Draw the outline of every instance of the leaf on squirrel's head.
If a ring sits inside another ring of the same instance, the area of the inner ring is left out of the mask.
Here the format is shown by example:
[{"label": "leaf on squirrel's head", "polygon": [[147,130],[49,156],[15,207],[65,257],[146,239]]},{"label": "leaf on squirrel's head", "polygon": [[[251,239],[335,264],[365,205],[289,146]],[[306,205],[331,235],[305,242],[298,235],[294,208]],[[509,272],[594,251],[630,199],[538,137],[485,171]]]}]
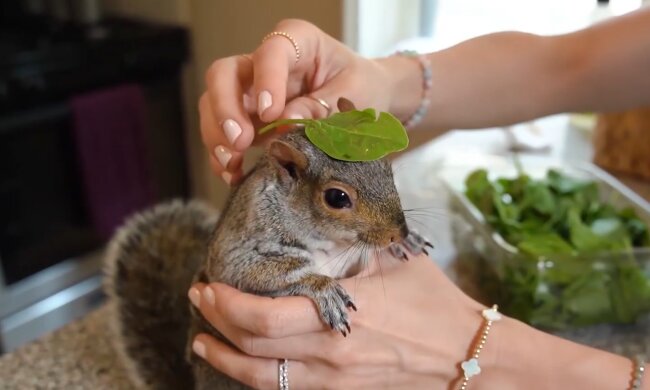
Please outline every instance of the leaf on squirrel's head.
[{"label": "leaf on squirrel's head", "polygon": [[400,121],[391,114],[386,112],[380,112],[378,117],[374,109],[357,110],[352,102],[344,98],[340,98],[336,104],[340,112],[333,114],[327,118],[317,120],[313,119],[293,119],[281,120],[271,123],[258,131],[263,133],[277,126],[289,124],[301,124],[305,126],[305,133],[308,139],[317,147],[332,158],[344,161],[371,161],[380,159],[391,153],[403,150],[408,146],[409,142],[405,128]]}]

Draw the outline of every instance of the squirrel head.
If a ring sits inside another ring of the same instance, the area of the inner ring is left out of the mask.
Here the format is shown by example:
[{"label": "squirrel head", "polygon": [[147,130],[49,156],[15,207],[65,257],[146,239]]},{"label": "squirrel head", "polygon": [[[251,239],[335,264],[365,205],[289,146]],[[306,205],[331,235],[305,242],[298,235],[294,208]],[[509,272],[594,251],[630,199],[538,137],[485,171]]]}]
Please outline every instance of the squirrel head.
[{"label": "squirrel head", "polygon": [[380,160],[365,162],[352,162],[337,160],[330,157],[310,142],[301,128],[285,134],[268,145],[267,155],[277,177],[280,189],[286,197],[290,209],[295,211],[294,215],[300,216],[301,223],[315,229],[314,234],[323,239],[353,244],[359,242],[382,248],[386,247],[392,242],[401,242],[409,234],[399,196],[396,189],[390,164],[385,160]]}]

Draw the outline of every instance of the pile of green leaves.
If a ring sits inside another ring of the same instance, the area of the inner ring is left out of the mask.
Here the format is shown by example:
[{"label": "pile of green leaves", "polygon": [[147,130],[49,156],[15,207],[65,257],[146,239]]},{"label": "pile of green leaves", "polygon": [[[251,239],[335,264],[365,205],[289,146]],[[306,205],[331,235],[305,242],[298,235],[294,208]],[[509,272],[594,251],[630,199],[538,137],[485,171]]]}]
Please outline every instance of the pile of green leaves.
[{"label": "pile of green leaves", "polygon": [[332,158],[345,161],[370,161],[380,159],[391,153],[403,150],[408,146],[408,137],[404,127],[400,121],[388,112],[381,112],[377,115],[374,109],[367,109],[363,110],[353,110],[336,113],[324,119],[286,119],[273,122],[259,130],[260,135],[276,127],[284,125],[304,125],[307,138],[316,146]]},{"label": "pile of green leaves", "polygon": [[498,266],[494,271],[499,283],[485,283],[499,286],[496,297],[508,314],[540,327],[561,328],[607,322],[618,323],[629,323],[650,310],[650,267],[642,268],[632,248],[650,247],[649,227],[640,219],[632,208],[618,209],[601,200],[597,183],[574,179],[550,169],[544,179],[535,180],[525,174],[512,178],[500,178],[490,181],[486,170],[476,170],[466,178],[466,196],[480,210],[488,224],[510,244],[518,249],[518,255],[507,259],[493,259]]}]

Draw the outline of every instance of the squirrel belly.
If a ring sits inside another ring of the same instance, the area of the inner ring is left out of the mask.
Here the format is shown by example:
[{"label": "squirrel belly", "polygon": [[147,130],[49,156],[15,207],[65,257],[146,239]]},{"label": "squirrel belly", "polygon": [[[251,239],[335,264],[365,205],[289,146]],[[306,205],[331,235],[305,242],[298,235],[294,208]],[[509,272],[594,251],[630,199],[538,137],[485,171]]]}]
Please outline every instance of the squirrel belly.
[{"label": "squirrel belly", "polygon": [[164,389],[192,389],[194,381],[190,365],[184,358],[191,318],[187,296],[194,274],[206,257],[207,246],[217,221],[218,213],[200,202],[170,201],[130,217],[116,233],[109,244],[105,261],[105,289],[109,298],[114,345],[133,383],[139,388]]}]

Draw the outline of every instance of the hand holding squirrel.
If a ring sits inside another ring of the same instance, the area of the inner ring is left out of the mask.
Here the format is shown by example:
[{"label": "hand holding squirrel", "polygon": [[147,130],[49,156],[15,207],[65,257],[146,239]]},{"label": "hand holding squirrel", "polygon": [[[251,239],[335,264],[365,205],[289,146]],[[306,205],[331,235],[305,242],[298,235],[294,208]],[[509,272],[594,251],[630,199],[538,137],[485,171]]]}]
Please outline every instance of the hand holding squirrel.
[{"label": "hand holding squirrel", "polygon": [[[203,333],[196,338],[200,350],[213,367],[256,389],[277,389],[277,359],[286,358],[290,360],[291,388],[304,389],[329,388],[354,389],[419,389],[446,388],[459,374],[453,362],[463,358],[470,346],[472,336],[480,324],[480,311],[483,307],[462,293],[427,256],[417,256],[404,265],[387,256],[373,261],[374,269],[352,278],[340,280],[342,287],[352,293],[360,311],[351,313],[352,332],[345,338],[335,335],[320,320],[316,306],[309,300],[302,297],[287,297],[272,299],[243,293],[223,284],[196,284],[191,293],[204,316],[237,347],[231,347]],[[496,344],[512,325],[509,319],[494,327],[491,342],[482,358],[481,365],[489,371],[494,366],[500,346]],[[381,261],[381,270],[376,264]]]}]

